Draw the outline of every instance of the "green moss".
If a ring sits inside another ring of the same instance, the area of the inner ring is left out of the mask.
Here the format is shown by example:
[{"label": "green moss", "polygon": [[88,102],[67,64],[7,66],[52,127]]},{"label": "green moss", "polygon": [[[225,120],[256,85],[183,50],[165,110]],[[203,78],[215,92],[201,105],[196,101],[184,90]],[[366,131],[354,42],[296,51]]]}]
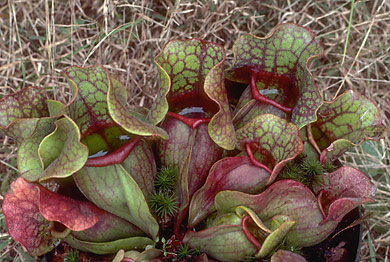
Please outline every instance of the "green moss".
[{"label": "green moss", "polygon": [[176,197],[173,193],[158,191],[151,195],[148,202],[150,207],[155,213],[158,216],[162,218],[172,216],[175,214],[178,209],[177,204]]},{"label": "green moss", "polygon": [[164,191],[166,192],[173,191],[176,182],[177,172],[175,168],[169,167],[163,167],[156,176],[155,184],[156,188],[160,191]]},{"label": "green moss", "polygon": [[79,260],[79,254],[77,250],[72,250],[74,249],[70,250],[68,254],[64,257],[64,262],[78,262]]}]

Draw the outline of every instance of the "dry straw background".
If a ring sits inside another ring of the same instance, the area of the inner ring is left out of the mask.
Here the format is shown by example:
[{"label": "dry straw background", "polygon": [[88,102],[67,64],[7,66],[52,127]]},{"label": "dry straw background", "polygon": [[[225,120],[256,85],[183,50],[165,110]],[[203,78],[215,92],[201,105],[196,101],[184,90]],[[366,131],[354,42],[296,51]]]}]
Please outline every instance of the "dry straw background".
[{"label": "dry straw background", "polygon": [[[102,64],[126,86],[129,97],[128,105],[150,106],[158,88],[158,75],[152,59],[170,39],[200,38],[221,44],[226,48],[228,56],[227,65],[232,61],[232,45],[240,35],[248,32],[263,37],[277,24],[291,22],[308,27],[321,39],[325,51],[323,56],[310,64],[318,86],[330,100],[336,92],[351,89],[357,90],[377,103],[383,117],[385,126],[389,127],[390,105],[390,0],[314,0],[288,1],[276,0],[258,1],[242,0],[238,1],[208,0],[94,0],[0,0],[0,97],[30,85],[44,87],[50,97],[66,102],[69,98],[69,88],[61,73],[66,66]],[[370,173],[378,187],[376,203],[365,205],[366,215],[361,261],[390,261],[390,196],[389,135],[379,142],[367,142],[342,158],[342,162],[352,165]],[[0,203],[9,184],[18,174],[16,167],[16,150],[14,142],[0,134]],[[34,261],[39,259],[26,256],[21,247],[11,240],[5,228],[4,216],[0,212],[0,261]]]}]

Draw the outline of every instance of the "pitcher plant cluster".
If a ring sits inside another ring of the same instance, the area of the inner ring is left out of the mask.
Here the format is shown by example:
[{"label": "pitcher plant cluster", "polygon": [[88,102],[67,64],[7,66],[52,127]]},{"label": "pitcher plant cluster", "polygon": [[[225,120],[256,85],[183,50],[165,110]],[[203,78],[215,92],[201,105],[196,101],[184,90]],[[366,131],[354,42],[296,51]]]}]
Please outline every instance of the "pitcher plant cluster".
[{"label": "pitcher plant cluster", "polygon": [[[280,24],[265,39],[248,34],[239,38],[233,47],[234,59],[230,67],[225,67],[226,51],[221,45],[197,39],[170,41],[154,60],[160,76],[159,88],[152,107],[144,111],[129,109],[127,105],[127,92],[120,82],[113,78],[103,66],[78,67],[73,65],[64,71],[72,92],[72,99],[66,104],[50,99],[42,88],[28,87],[0,99],[0,129],[18,143],[17,160],[20,177],[13,182],[4,197],[2,207],[9,235],[35,257],[51,251],[61,240],[77,249],[98,254],[117,254],[116,261],[172,261],[195,257],[200,261],[239,261],[249,257],[264,258],[273,261],[306,261],[303,256],[284,249],[282,243],[290,243],[298,248],[312,246],[327,238],[346,214],[359,205],[373,200],[375,186],[365,174],[354,168],[340,165],[337,160],[340,155],[366,139],[380,139],[385,131],[378,109],[371,101],[351,89],[331,101],[325,101],[314,81],[308,66],[312,59],[322,55],[323,49],[311,31],[295,24]],[[168,240],[170,246],[161,250],[161,240]]]}]

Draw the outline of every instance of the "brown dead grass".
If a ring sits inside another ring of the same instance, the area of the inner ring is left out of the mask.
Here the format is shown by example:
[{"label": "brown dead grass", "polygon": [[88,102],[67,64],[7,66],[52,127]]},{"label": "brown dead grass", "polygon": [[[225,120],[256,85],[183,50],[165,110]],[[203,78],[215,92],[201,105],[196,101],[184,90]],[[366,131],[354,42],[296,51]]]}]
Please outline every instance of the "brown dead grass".
[{"label": "brown dead grass", "polygon": [[[311,64],[317,83],[328,99],[349,88],[357,90],[377,103],[383,116],[385,125],[389,128],[390,106],[390,0],[371,0],[356,1],[345,59],[342,63],[352,1],[331,0],[279,1],[181,0],[171,1],[136,0],[132,1],[116,0],[83,1],[79,0],[17,0],[2,0],[0,4],[0,97],[28,85],[45,87],[51,97],[64,101],[69,100],[69,87],[60,73],[66,66],[103,64],[126,86],[129,96],[128,104],[148,107],[152,102],[158,87],[158,74],[152,60],[170,39],[200,38],[223,45],[228,53],[228,63],[232,58],[231,50],[234,42],[241,34],[249,32],[262,37],[279,23],[292,22],[309,27],[322,41],[325,51],[324,56]],[[389,158],[388,151],[390,145],[388,136],[373,147],[382,147],[382,157],[363,153],[358,150],[350,152],[341,160],[354,163],[358,167],[370,166],[383,171],[374,177],[378,187],[377,203],[365,206],[373,215],[369,220],[370,228],[381,226],[381,233],[371,230],[376,257],[381,261],[389,261],[390,227],[390,209],[388,205],[390,197],[390,186]],[[16,151],[12,141],[0,135],[0,168],[3,184],[9,179],[16,176],[14,169]],[[362,261],[370,261],[369,254],[366,228],[362,253]],[[0,256],[10,254],[2,250]]]}]

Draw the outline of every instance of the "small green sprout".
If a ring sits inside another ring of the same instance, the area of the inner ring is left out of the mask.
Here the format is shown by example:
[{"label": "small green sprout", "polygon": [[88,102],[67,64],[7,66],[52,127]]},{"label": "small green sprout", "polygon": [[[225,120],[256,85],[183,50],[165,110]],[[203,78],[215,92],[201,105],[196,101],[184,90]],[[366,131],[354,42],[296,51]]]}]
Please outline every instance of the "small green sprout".
[{"label": "small green sprout", "polygon": [[309,158],[305,158],[302,163],[301,166],[301,168],[304,174],[312,178],[313,177],[324,173],[324,169],[321,164],[317,159]]},{"label": "small green sprout", "polygon": [[160,217],[165,218],[163,217],[173,216],[176,212],[178,208],[176,198],[174,194],[167,192],[158,191],[151,195],[150,199],[149,200],[149,204],[152,210]]},{"label": "small green sprout", "polygon": [[327,162],[322,165],[324,170],[330,173],[335,171],[338,168],[331,162]]},{"label": "small green sprout", "polygon": [[307,178],[304,173],[300,167],[300,166],[295,163],[291,163],[287,164],[283,171],[280,175],[280,178],[285,179],[291,179],[299,182],[303,184],[306,184],[307,182]]},{"label": "small green sprout", "polygon": [[177,250],[177,254],[178,258],[182,259],[191,258],[192,256],[196,256],[200,254],[199,250],[195,249],[191,249],[188,245],[180,245]]},{"label": "small green sprout", "polygon": [[159,190],[164,191],[172,191],[175,185],[177,174],[177,172],[175,168],[170,167],[166,166],[166,167],[161,168],[161,170],[157,173],[155,183],[155,185]]},{"label": "small green sprout", "polygon": [[68,253],[64,258],[64,262],[78,262],[79,260],[79,252],[77,250],[71,249]]}]

